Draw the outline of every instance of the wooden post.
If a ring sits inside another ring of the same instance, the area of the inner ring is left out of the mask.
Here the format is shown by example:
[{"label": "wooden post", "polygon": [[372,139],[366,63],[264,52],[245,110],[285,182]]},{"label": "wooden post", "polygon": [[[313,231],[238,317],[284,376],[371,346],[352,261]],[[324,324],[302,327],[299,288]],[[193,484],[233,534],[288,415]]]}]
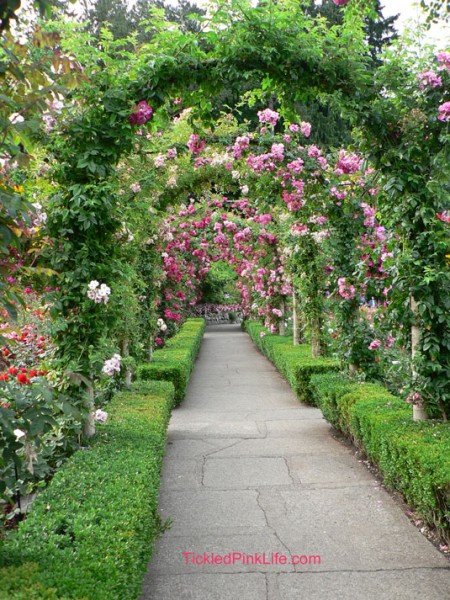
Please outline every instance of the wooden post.
[{"label": "wooden post", "polygon": [[300,326],[298,309],[297,298],[295,290],[294,289],[292,298],[293,304],[293,345],[295,346],[300,344],[301,338]]},{"label": "wooden post", "polygon": [[311,335],[312,355],[313,359],[322,356],[323,352],[321,328],[321,319],[318,317],[314,317],[311,322]]},{"label": "wooden post", "polygon": [[[129,357],[129,341],[128,337],[125,337],[122,341],[122,357],[125,358]],[[132,383],[132,373],[131,369],[128,365],[126,369],[125,380],[125,384],[127,388],[130,388]]]},{"label": "wooden post", "polygon": [[285,334],[285,302],[283,301],[280,306],[280,309],[282,313],[282,315],[281,319],[279,323],[279,335],[281,335],[281,336]]},{"label": "wooden post", "polygon": [[[416,357],[421,339],[421,331],[418,325],[419,317],[418,305],[414,297],[410,296],[410,307],[413,314],[413,322],[411,328],[411,353],[412,361]],[[428,417],[423,408],[420,406],[413,405],[413,421],[427,420]],[[416,373],[413,366],[412,376],[414,380]]]},{"label": "wooden post", "polygon": [[94,389],[92,381],[91,384],[87,386],[87,393],[88,391],[87,401],[86,405],[88,409],[88,414],[86,419],[83,425],[83,435],[86,437],[91,437],[95,434],[96,430],[95,425],[95,418]]}]

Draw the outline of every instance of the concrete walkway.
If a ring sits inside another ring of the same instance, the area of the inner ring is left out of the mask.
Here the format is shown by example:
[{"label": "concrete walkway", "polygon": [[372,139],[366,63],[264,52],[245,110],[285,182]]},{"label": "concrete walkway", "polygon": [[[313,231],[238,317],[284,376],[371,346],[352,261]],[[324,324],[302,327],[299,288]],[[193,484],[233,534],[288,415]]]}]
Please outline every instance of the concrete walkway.
[{"label": "concrete walkway", "polygon": [[319,410],[299,404],[289,386],[237,326],[209,326],[187,395],[182,405],[174,410],[170,423],[160,498],[162,520],[171,519],[172,525],[159,541],[144,584],[142,600],[444,600],[450,599],[450,571],[448,562],[409,521],[400,508],[348,448],[333,438]]}]

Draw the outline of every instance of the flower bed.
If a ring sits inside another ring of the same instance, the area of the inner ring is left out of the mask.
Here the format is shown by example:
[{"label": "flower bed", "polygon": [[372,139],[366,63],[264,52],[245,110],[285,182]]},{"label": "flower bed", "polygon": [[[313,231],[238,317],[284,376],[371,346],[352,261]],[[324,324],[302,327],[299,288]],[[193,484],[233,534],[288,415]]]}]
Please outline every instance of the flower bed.
[{"label": "flower bed", "polygon": [[405,402],[389,393],[386,389],[379,385],[354,383],[337,374],[322,374],[311,377],[311,384],[316,404],[321,408],[325,418],[354,442],[379,467],[387,486],[402,493],[407,502],[426,523],[436,526],[448,542],[450,536],[450,431],[448,424],[435,421],[414,422],[411,418],[411,409]]},{"label": "flower bed", "polygon": [[175,388],[175,401],[178,405],[182,400],[185,394],[186,389],[201,343],[205,328],[205,321],[202,319],[188,319],[183,325],[179,333],[175,336],[167,341],[166,346],[162,349],[155,351],[153,362],[139,365],[136,372],[138,380],[166,380],[172,382]]},{"label": "flower bed", "polygon": [[89,449],[79,451],[57,472],[48,488],[38,497],[27,520],[5,540],[0,550],[0,598],[12,600],[39,598],[70,598],[100,600],[112,598],[133,599],[137,597],[152,553],[154,539],[161,531],[157,508],[161,464],[164,453],[167,426],[174,397],[174,389],[171,383],[151,381],[142,386],[136,385],[132,391],[117,394],[108,408],[110,417]]},{"label": "flower bed", "polygon": [[339,362],[333,359],[325,358],[311,358],[311,346],[305,345],[293,346],[291,338],[267,333],[266,329],[258,323],[253,321],[245,321],[244,328],[255,344],[274,364],[287,380],[296,394],[300,401],[310,404],[315,403],[310,386],[310,379],[313,374],[339,369]]}]

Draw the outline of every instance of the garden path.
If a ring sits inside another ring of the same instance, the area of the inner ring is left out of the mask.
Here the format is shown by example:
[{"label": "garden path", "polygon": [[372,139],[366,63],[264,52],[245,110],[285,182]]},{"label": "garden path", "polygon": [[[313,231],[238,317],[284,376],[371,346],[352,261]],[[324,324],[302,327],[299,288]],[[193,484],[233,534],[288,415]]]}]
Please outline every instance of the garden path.
[{"label": "garden path", "polygon": [[[236,325],[208,327],[184,403],[172,412],[160,496],[161,519],[171,519],[172,524],[159,541],[143,587],[142,600],[376,600],[442,600],[450,597],[450,570],[448,561],[410,522],[398,505],[348,447],[333,437],[331,430],[318,409],[300,404],[289,387],[270,362],[257,351],[248,337]],[[251,555],[266,553],[265,562],[270,562],[275,552],[287,557],[287,564],[243,564],[238,560],[233,564],[193,564],[182,552],[223,556],[233,552]],[[291,564],[291,556],[320,556],[320,564]]]}]

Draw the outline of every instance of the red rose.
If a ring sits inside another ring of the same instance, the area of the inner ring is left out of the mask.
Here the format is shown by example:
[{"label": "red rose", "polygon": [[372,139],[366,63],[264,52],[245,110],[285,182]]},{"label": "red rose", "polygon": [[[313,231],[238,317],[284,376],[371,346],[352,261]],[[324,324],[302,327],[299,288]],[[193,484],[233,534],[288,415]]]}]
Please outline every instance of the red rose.
[{"label": "red rose", "polygon": [[15,375],[18,373],[18,369],[15,367],[10,367],[8,370],[8,372],[9,374],[14,376]]},{"label": "red rose", "polygon": [[37,377],[37,371],[35,369],[31,369],[29,372],[28,376],[31,378],[36,377]]},{"label": "red rose", "polygon": [[47,371],[43,370],[40,370],[39,372],[39,376],[43,376],[47,374]]},{"label": "red rose", "polygon": [[21,373],[27,373],[28,369],[25,367],[21,367],[20,369]]},{"label": "red rose", "polygon": [[25,373],[19,373],[17,376],[17,381],[21,384],[27,384],[29,381]]},{"label": "red rose", "polygon": [[7,382],[9,379],[8,375],[7,373],[3,373],[1,374],[0,375],[0,380]]}]

